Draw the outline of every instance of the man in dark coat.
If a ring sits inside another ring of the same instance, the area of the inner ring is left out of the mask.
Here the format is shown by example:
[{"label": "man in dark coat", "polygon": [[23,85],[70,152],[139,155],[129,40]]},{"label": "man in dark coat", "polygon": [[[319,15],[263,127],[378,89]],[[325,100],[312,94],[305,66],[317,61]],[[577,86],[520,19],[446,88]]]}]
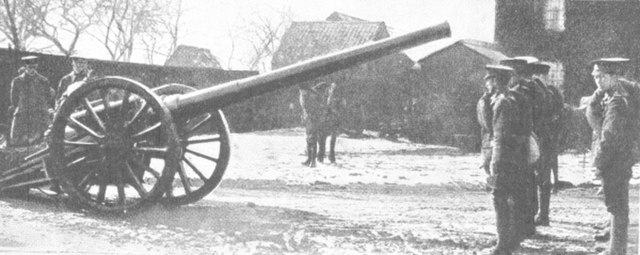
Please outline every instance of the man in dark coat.
[{"label": "man in dark coat", "polygon": [[630,60],[619,58],[607,58],[593,61],[589,65],[593,67],[592,75],[598,88],[589,99],[586,111],[587,119],[595,134],[593,148],[594,157],[593,162],[596,169],[596,177],[601,179],[607,210],[611,215],[610,224],[610,235],[609,248],[601,254],[626,254],[628,234],[629,213],[628,188],[632,173],[631,168],[637,161],[634,149],[640,129],[638,123],[640,90],[637,84],[622,78],[625,63]]},{"label": "man in dark coat", "polygon": [[[530,138],[536,131],[540,132],[543,126],[540,119],[544,102],[544,92],[539,89],[532,80],[532,73],[527,60],[518,58],[512,58],[500,61],[500,64],[508,66],[514,69],[515,73],[515,81],[512,85],[511,90],[517,92],[513,94],[520,99],[517,101],[522,112],[521,118],[522,124],[521,123],[522,130],[519,130],[526,144]],[[525,214],[521,216],[524,217],[524,222],[520,235],[524,237],[530,237],[536,233],[534,221],[537,210],[537,188],[535,182],[535,169],[538,163],[532,161],[525,165],[526,170],[524,173],[526,182],[522,185],[526,186],[523,204],[526,206]],[[534,153],[529,151],[527,154]],[[529,148],[529,143],[526,147]]]},{"label": "man in dark coat", "polygon": [[[533,81],[537,89],[544,92],[544,102],[540,107],[539,115],[534,119],[534,123],[538,123],[538,129],[534,129],[539,139],[541,157],[538,163],[534,169],[536,174],[537,196],[537,207],[539,210],[535,219],[535,225],[549,226],[549,211],[551,191],[551,172],[553,169],[555,184],[558,184],[559,180],[558,175],[558,159],[559,135],[561,124],[560,115],[564,105],[562,96],[559,90],[555,86],[547,85],[538,77],[533,77]],[[531,71],[534,75],[547,75],[551,66],[538,62],[534,62],[529,64]]]},{"label": "man in dark coat", "polygon": [[[480,113],[491,127],[485,131],[489,132],[491,143],[491,153],[488,165],[489,176],[486,183],[493,189],[493,202],[496,213],[496,219],[497,241],[496,246],[492,248],[490,254],[511,254],[514,249],[519,246],[522,239],[518,230],[522,228],[524,211],[526,207],[522,204],[527,200],[523,198],[526,166],[528,154],[526,139],[522,134],[522,123],[521,118],[523,109],[518,106],[518,97],[515,92],[507,89],[514,70],[508,67],[499,65],[487,65],[488,74],[484,77],[491,95],[487,101],[485,96],[482,100],[489,103],[489,108],[484,107],[480,109],[490,109],[490,121],[486,119],[489,115],[485,113]],[[513,206],[508,203],[509,199],[513,200]]]},{"label": "man in dark coat", "polygon": [[50,87],[48,79],[41,75],[37,72],[38,60],[34,55],[21,58],[24,64],[23,72],[11,81],[11,105],[9,111],[12,115],[11,132],[10,130],[11,144],[14,146],[23,146],[36,144],[42,141],[43,135],[51,121],[51,116],[53,113],[53,89]]}]

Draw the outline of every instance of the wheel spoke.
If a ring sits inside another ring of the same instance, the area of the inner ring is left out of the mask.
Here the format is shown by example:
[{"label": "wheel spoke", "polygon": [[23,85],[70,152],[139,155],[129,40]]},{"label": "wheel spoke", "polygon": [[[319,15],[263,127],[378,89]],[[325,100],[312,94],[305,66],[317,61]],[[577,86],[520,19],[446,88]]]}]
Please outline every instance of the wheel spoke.
[{"label": "wheel spoke", "polygon": [[119,123],[123,128],[126,122],[126,117],[128,112],[130,108],[130,104],[129,100],[131,95],[131,91],[127,90],[126,89],[125,94],[121,102],[120,109],[120,113],[118,118],[120,122]]},{"label": "wheel spoke", "polygon": [[188,182],[187,176],[181,163],[178,168],[178,173],[180,177],[181,181],[183,185],[184,191],[185,189],[186,194],[190,194],[192,192],[189,181]]},{"label": "wheel spoke", "polygon": [[120,165],[116,170],[117,187],[118,193],[118,201],[119,205],[124,205],[125,199],[126,201],[126,196],[124,186],[124,181],[123,170],[124,165],[120,163]]},{"label": "wheel spoke", "polygon": [[127,171],[126,172],[133,181],[133,182],[132,186],[136,189],[142,199],[146,198],[148,194],[147,192],[138,178],[135,174],[129,162],[125,161],[124,163]]},{"label": "wheel spoke", "polygon": [[189,128],[190,133],[195,131],[201,127],[206,123],[213,117],[212,114],[207,114],[205,118],[201,120],[193,126]]},{"label": "wheel spoke", "polygon": [[185,157],[183,155],[183,161],[185,161],[189,166],[202,180],[206,182],[208,180],[196,166]]},{"label": "wheel spoke", "polygon": [[100,92],[100,96],[101,96],[104,109],[104,112],[103,110],[106,120],[109,121],[110,119],[110,115],[109,115],[111,108],[110,104],[108,100],[108,90],[104,89],[101,89]]},{"label": "wheel spoke", "polygon": [[99,204],[104,202],[106,191],[107,185],[106,183],[102,183],[100,184],[99,185],[99,191],[97,195],[97,203],[99,203]]},{"label": "wheel spoke", "polygon": [[99,145],[100,144],[91,142],[73,141],[65,140],[64,143],[66,145],[74,146],[78,147],[95,148],[99,146]]},{"label": "wheel spoke", "polygon": [[131,136],[135,141],[139,141],[139,138],[143,137],[148,134],[160,128],[162,124],[161,122],[157,122],[156,124],[152,125],[141,131]]},{"label": "wheel spoke", "polygon": [[67,164],[66,167],[69,168],[80,163],[84,161],[86,161],[87,158],[85,157],[81,157]]},{"label": "wheel spoke", "polygon": [[81,130],[88,134],[89,135],[97,139],[101,139],[104,137],[95,131],[82,123],[74,118],[72,117],[68,117],[68,121],[70,121],[72,125],[69,125],[76,130]]},{"label": "wheel spoke", "polygon": [[160,179],[160,173],[158,172],[154,169],[146,165],[134,158],[130,158],[130,159],[137,167],[142,169],[147,172],[148,172],[152,175],[157,179]]},{"label": "wheel spoke", "polygon": [[82,189],[83,189],[83,187],[87,186],[88,182],[90,178],[96,175],[98,168],[93,168],[80,182],[78,185],[79,188]]},{"label": "wheel spoke", "polygon": [[168,147],[133,147],[132,150],[137,152],[146,153],[144,154],[148,153],[152,155],[150,156],[163,157],[168,151]]},{"label": "wheel spoke", "polygon": [[195,151],[191,150],[187,148],[185,148],[185,152],[190,153],[194,155],[198,156],[202,158],[207,159],[216,163],[218,162],[218,159],[216,158],[211,157]]},{"label": "wheel spoke", "polygon": [[142,105],[143,104],[139,110],[135,113],[131,120],[126,123],[125,126],[126,127],[130,126],[132,124],[137,121],[144,111],[146,111],[150,106],[146,101],[142,101]]},{"label": "wheel spoke", "polygon": [[198,138],[190,139],[187,140],[187,144],[194,144],[211,142],[220,141],[221,137],[218,135],[214,135],[216,136],[211,136]]},{"label": "wheel spoke", "polygon": [[89,102],[88,98],[85,97],[82,102],[85,107],[89,112],[92,117],[96,122],[103,132],[105,131],[105,126],[103,122],[96,112],[94,108],[92,107],[90,102]]}]

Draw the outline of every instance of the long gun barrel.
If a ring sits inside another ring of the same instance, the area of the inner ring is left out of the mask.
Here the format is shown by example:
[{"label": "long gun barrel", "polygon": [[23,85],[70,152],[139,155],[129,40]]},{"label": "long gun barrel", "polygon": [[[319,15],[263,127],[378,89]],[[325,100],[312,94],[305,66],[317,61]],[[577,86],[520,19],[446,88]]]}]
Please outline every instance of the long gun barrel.
[{"label": "long gun barrel", "polygon": [[379,58],[386,55],[432,41],[451,36],[449,23],[445,22],[437,25],[399,36],[384,39],[312,59],[263,74],[229,82],[186,94],[166,97],[163,102],[173,113],[180,112],[192,113],[203,111],[200,109],[219,109],[242,100],[264,94],[268,92],[287,87],[350,67]]}]

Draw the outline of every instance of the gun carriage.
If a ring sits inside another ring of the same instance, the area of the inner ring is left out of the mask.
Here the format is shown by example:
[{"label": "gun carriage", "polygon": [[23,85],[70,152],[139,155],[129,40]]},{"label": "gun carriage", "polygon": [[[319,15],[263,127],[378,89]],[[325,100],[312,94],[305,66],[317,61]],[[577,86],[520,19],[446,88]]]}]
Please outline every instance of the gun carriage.
[{"label": "gun carriage", "polygon": [[56,110],[46,144],[24,148],[6,147],[0,151],[0,155],[4,156],[0,171],[0,192],[22,191],[56,182],[69,197],[71,202],[81,208],[100,213],[117,214],[126,214],[157,203],[176,206],[195,202],[207,195],[220,183],[230,158],[229,128],[221,108],[249,98],[325,75],[411,47],[450,36],[449,26],[447,22],[400,36],[385,39],[313,59],[267,73],[198,90],[179,84],[170,84],[151,89],[131,79],[113,76],[103,77],[72,85],[76,86]]}]

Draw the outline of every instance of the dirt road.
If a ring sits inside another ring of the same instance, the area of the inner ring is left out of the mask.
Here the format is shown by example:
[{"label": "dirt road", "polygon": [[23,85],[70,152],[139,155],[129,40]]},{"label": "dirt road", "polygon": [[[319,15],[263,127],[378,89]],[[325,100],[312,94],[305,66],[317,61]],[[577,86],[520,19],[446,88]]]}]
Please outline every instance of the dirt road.
[{"label": "dirt road", "polygon": [[[494,231],[494,216],[489,193],[484,191],[482,183],[483,175],[477,168],[477,154],[463,154],[452,148],[370,139],[338,139],[338,165],[321,164],[313,169],[301,167],[303,144],[302,132],[296,129],[233,135],[233,158],[221,187],[198,203],[171,210],[158,207],[127,218],[101,218],[71,211],[54,200],[42,198],[37,191],[32,191],[31,201],[0,199],[1,232],[0,237],[0,253],[29,254],[53,253],[58,254],[478,254],[488,247]],[[561,179],[571,182],[581,187],[563,190],[552,197],[551,226],[539,228],[537,236],[524,242],[517,254],[593,254],[605,244],[592,242],[593,226],[607,216],[581,155],[562,155]],[[638,226],[638,188],[635,184],[631,196],[630,254],[637,254]]]}]

